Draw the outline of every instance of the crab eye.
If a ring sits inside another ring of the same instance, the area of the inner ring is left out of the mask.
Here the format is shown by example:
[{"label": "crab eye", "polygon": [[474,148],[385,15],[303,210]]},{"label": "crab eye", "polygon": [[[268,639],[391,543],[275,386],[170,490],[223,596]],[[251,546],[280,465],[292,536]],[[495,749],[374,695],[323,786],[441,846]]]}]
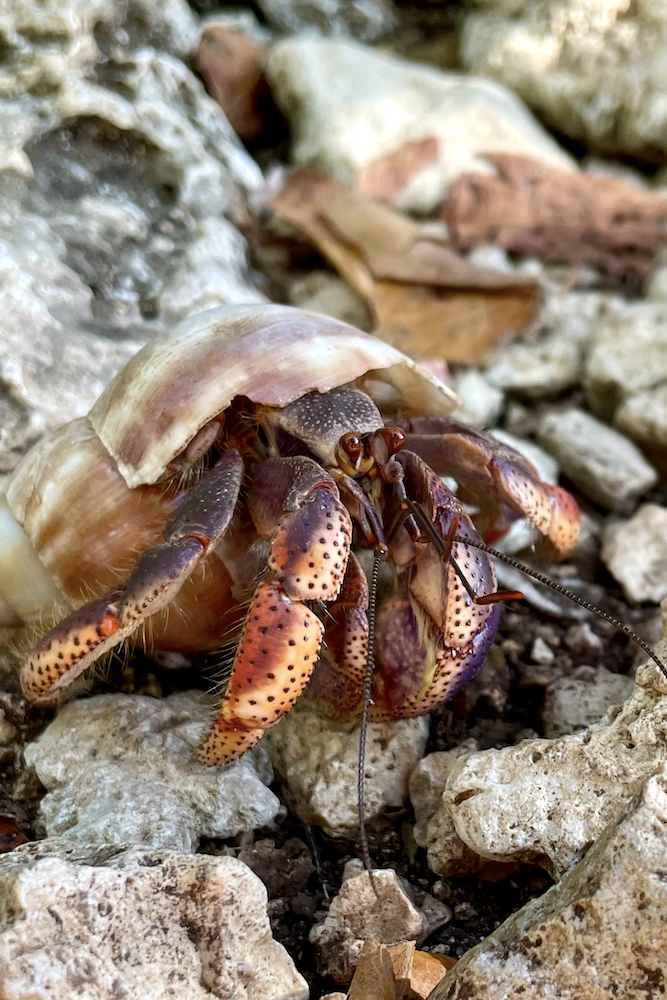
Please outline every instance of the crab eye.
[{"label": "crab eye", "polygon": [[363,446],[360,437],[354,433],[345,433],[340,440],[340,447],[349,460],[352,465],[356,466],[363,453]]},{"label": "crab eye", "polygon": [[391,438],[389,444],[390,453],[394,455],[404,448],[406,441],[406,434],[401,428],[387,428],[390,432]]}]

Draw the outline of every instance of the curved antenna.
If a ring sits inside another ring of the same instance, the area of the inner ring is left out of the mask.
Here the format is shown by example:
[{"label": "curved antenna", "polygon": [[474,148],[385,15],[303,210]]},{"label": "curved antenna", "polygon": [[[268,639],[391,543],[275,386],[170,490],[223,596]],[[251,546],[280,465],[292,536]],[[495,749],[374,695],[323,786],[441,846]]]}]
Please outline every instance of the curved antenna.
[{"label": "curved antenna", "polygon": [[444,540],[420,503],[407,499],[405,502],[438,550],[441,556],[450,562],[474,603],[483,604],[523,597],[519,592],[501,592],[497,594],[478,597],[472,591],[451,554],[451,546],[453,541],[474,547],[494,557],[562,595],[613,626],[634,641],[650,658],[667,679],[667,665],[639,635],[622,622],[544,575],[496,549],[482,541],[455,534],[458,521],[454,517],[453,528]]},{"label": "curved antenna", "polygon": [[487,553],[518,570],[569,599],[598,617],[612,625],[635,642],[653,661],[667,679],[667,665],[638,634],[623,623],[599,608],[583,599],[554,581],[517,560],[497,550],[483,542],[456,535],[453,540],[479,549]]},{"label": "curved antenna", "polygon": [[377,595],[380,566],[386,557],[386,552],[378,547],[375,552],[371,580],[369,588],[368,629],[368,648],[363,690],[363,703],[361,720],[357,780],[357,789],[359,820],[359,837],[363,863],[370,879],[374,894],[379,902],[380,898],[373,871],[364,816],[365,764],[366,745],[373,677],[375,666],[374,649]]}]

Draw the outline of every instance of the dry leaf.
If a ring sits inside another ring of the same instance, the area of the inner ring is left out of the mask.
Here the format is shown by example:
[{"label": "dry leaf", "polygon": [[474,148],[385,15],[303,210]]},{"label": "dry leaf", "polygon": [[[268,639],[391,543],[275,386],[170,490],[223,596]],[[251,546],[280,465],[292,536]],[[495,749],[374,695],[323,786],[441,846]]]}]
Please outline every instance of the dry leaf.
[{"label": "dry leaf", "polygon": [[263,71],[265,53],[263,48],[251,42],[246,38],[219,25],[211,25],[203,30],[197,57],[197,67],[209,93],[221,107],[235,132],[242,138],[248,140],[257,138],[265,128],[265,117],[261,105],[269,103],[270,90]]},{"label": "dry leaf", "polygon": [[491,292],[467,291],[441,291],[430,287],[383,281],[376,283],[375,306],[378,325],[375,333],[400,350],[420,360],[439,355],[451,362],[475,363],[481,360],[505,338],[526,328],[536,315],[537,301],[533,290],[511,289]]},{"label": "dry leaf", "polygon": [[374,939],[368,938],[364,943],[357,967],[348,992],[348,1000],[401,1000],[397,995],[392,961],[388,947]]},{"label": "dry leaf", "polygon": [[446,287],[499,288],[533,286],[533,280],[524,276],[472,264],[456,252],[442,237],[395,211],[365,199],[337,184],[336,189],[327,191],[327,199],[322,199],[320,215],[341,239],[359,249],[374,277]]},{"label": "dry leaf", "polygon": [[11,814],[0,814],[0,853],[6,853],[12,851],[21,844],[26,843],[28,839],[24,833],[20,830],[16,817]]},{"label": "dry leaf", "polygon": [[667,245],[667,200],[653,193],[636,188],[622,180],[560,170],[529,158],[507,154],[483,154],[498,170],[498,176],[464,174],[453,184],[443,205],[443,217],[450,227],[459,249],[468,249],[491,241],[511,251],[575,265],[590,265],[616,276],[644,280],[655,265],[657,252]]},{"label": "dry leaf", "polygon": [[357,179],[356,189],[359,194],[369,199],[393,205],[410,180],[422,169],[435,161],[438,155],[438,141],[434,137],[407,142],[395,150],[372,161],[361,171]]},{"label": "dry leaf", "polygon": [[456,964],[456,960],[444,955],[435,955],[417,950],[414,956],[409,984],[404,993],[402,1000],[425,1000],[452,967]]},{"label": "dry leaf", "polygon": [[388,949],[392,963],[394,975],[397,987],[397,996],[400,1000],[404,986],[409,981],[412,971],[413,964],[416,946],[414,941],[406,941],[393,945],[389,945]]},{"label": "dry leaf", "polygon": [[315,245],[334,267],[363,298],[372,303],[374,292],[374,282],[359,251],[354,247],[345,245],[331,230],[320,214],[320,204],[331,190],[342,186],[327,178],[308,170],[298,170],[291,175],[282,191],[277,195],[272,204],[275,213],[293,225],[310,238]]},{"label": "dry leaf", "polygon": [[395,344],[423,359],[436,356],[461,362],[477,362],[504,336],[524,328],[537,311],[537,291],[531,279],[471,264],[452,249],[442,235],[384,206],[369,201],[335,181],[311,171],[301,170],[294,172],[273,203],[274,211],[306,234],[346,280],[366,299],[378,324],[397,323],[407,328],[404,345]]},{"label": "dry leaf", "polygon": [[433,955],[416,949],[414,941],[388,946],[393,968],[396,985],[396,1000],[425,1000],[451,967],[456,964],[456,960],[447,956]]}]

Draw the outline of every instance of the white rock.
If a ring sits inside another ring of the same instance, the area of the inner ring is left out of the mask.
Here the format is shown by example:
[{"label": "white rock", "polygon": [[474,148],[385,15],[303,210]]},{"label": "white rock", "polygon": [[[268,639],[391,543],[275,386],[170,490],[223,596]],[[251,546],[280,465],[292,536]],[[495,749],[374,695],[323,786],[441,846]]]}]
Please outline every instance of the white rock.
[{"label": "white rock", "polygon": [[[0,143],[0,307],[3,317],[0,347],[0,472],[10,471],[31,442],[61,423],[86,412],[105,384],[151,334],[163,329],[179,311],[201,307],[182,273],[202,264],[201,230],[222,229],[244,213],[249,195],[263,183],[259,168],[245,151],[220,110],[184,62],[198,41],[197,21],[185,0],[90,0],[32,2],[4,5],[0,14],[0,36],[8,60],[0,69],[3,123]],[[210,270],[215,266],[222,296],[257,300],[241,247],[242,239],[236,234],[237,252],[215,253],[203,277],[202,301],[212,301]],[[166,286],[165,311],[160,314],[160,297]]]},{"label": "white rock", "polygon": [[[359,741],[358,723],[342,723],[327,719],[308,706],[298,706],[268,733],[271,758],[276,771],[282,781],[285,799],[290,808],[304,822],[319,825],[332,836],[348,836],[358,829],[357,780]],[[386,809],[403,806],[408,797],[408,779],[416,763],[423,755],[429,731],[429,719],[421,718],[369,725],[366,750],[365,807],[367,819]]]},{"label": "white rock", "polygon": [[142,847],[124,849],[84,847],[57,839],[26,845],[0,858],[0,907],[4,915],[0,937],[0,992],[5,1000],[52,1000],[130,998],[157,1000],[178,996],[191,1000],[215,997],[242,1000],[306,1000],[309,991],[284,948],[273,940],[267,910],[267,892],[258,878],[242,862],[230,857],[190,856]]},{"label": "white rock", "polygon": [[621,585],[629,601],[634,602],[650,601],[658,603],[667,595],[667,508],[653,503],[641,505],[630,520],[607,525],[603,534],[602,559],[614,577]]},{"label": "white rock", "polygon": [[614,424],[619,430],[643,445],[663,449],[667,447],[667,381],[655,387],[634,393],[625,398],[614,414]]},{"label": "white rock", "polygon": [[569,675],[554,679],[546,688],[545,699],[541,713],[545,736],[550,739],[572,733],[585,728],[600,720],[609,708],[621,705],[630,695],[634,686],[634,678],[625,675],[612,673],[601,666],[595,667],[584,665],[578,667]]},{"label": "white rock", "polygon": [[504,394],[502,390],[493,385],[481,373],[474,369],[469,369],[457,375],[454,381],[454,389],[459,399],[459,404],[452,414],[454,418],[478,428],[487,428],[494,425],[500,417],[504,403]]},{"label": "white rock", "polygon": [[280,42],[269,55],[267,71],[276,100],[290,121],[294,142],[292,155],[296,163],[320,169],[347,185],[353,185],[360,171],[376,159],[394,151],[409,141],[434,137],[441,145],[437,161],[419,172],[403,192],[398,205],[403,209],[428,213],[436,209],[450,183],[465,171],[494,172],[480,154],[487,152],[520,152],[571,170],[574,163],[541,128],[514,94],[491,82],[411,64],[347,41],[317,40],[300,37]]},{"label": "white rock", "polygon": [[311,930],[309,938],[315,949],[319,973],[330,977],[338,985],[345,985],[350,982],[366,939],[370,937],[387,944],[417,939],[424,933],[425,927],[421,916],[402,888],[395,871],[389,869],[373,870],[373,879],[378,892],[377,898],[367,873],[359,874],[344,881],[338,894],[332,901],[326,918]]},{"label": "white rock", "polygon": [[595,324],[584,376],[584,387],[589,405],[604,419],[611,419],[620,403],[628,396],[667,383],[667,304],[647,301],[630,302],[609,295],[604,301]]},{"label": "white rock", "polygon": [[491,354],[486,364],[487,379],[497,387],[532,398],[553,395],[578,384],[582,375],[586,348],[594,333],[598,313],[604,300],[598,292],[567,292],[549,296],[536,322],[534,332],[525,338],[501,347]]},{"label": "white rock", "polygon": [[580,864],[540,898],[533,900],[460,960],[430,995],[432,1000],[506,1000],[511,996],[527,1000],[612,1000],[618,998],[658,997],[664,990],[664,954],[667,947],[667,885],[662,875],[667,848],[667,772],[663,766],[645,784],[638,801],[633,801],[627,814],[604,831]]},{"label": "white rock", "polygon": [[635,445],[622,435],[582,410],[573,408],[545,413],[538,425],[537,434],[539,442],[558,459],[563,472],[592,500],[609,510],[619,509],[655,484],[659,477],[653,466],[649,464]]},{"label": "white rock", "polygon": [[452,750],[430,753],[419,762],[410,776],[409,784],[410,796],[415,815],[414,835],[418,846],[427,847],[426,830],[429,822],[439,809],[443,793],[454,763],[479,750],[478,742],[472,738],[465,741]]},{"label": "white rock", "polygon": [[350,36],[364,42],[371,42],[387,34],[395,24],[395,13],[392,5],[384,0],[312,0],[258,0],[258,6],[271,26],[278,31],[291,34],[304,33],[338,37]]},{"label": "white rock", "polygon": [[213,218],[202,221],[182,256],[179,266],[165,284],[159,298],[159,309],[162,320],[170,326],[189,316],[217,306],[267,301],[266,297],[255,289],[249,288],[244,276],[248,272],[247,246],[241,234],[226,220]]},{"label": "white rock", "polygon": [[542,638],[538,636],[533,643],[530,653],[530,658],[532,662],[540,665],[547,666],[553,663],[555,656],[554,652],[546,642]]},{"label": "white rock", "polygon": [[450,811],[442,806],[442,798],[448,778],[455,763],[480,749],[475,739],[468,739],[453,750],[431,753],[421,760],[410,776],[410,796],[415,814],[414,838],[417,844],[427,849],[428,865],[435,873],[444,878],[461,875],[478,870],[484,863],[457,835]]},{"label": "white rock", "polygon": [[21,216],[20,224],[4,238],[0,237],[0,309],[3,319],[0,335],[0,471],[10,472],[29,445],[67,420],[84,415],[109,380],[142,345],[136,339],[117,341],[84,330],[85,325],[92,325],[91,291],[76,273],[62,262],[64,246],[45,221],[27,213]]},{"label": "white rock", "polygon": [[667,303],[667,267],[664,263],[655,269],[648,280],[645,287],[645,296],[650,300],[664,304]]},{"label": "white rock", "polygon": [[461,41],[461,59],[470,71],[494,77],[515,91],[551,125],[601,152],[649,157],[654,163],[656,150],[667,150],[667,109],[664,100],[667,77],[663,50],[667,33],[667,9],[661,0],[643,0],[632,6],[625,0],[552,0],[547,4],[534,0],[499,3],[495,0],[477,0],[476,6],[483,9],[466,20]]},{"label": "white rock", "polygon": [[201,836],[227,837],[271,823],[281,804],[267,786],[273,778],[265,749],[260,745],[236,763],[223,767],[207,768],[197,762],[194,753],[212,719],[212,709],[200,692],[184,692],[162,699],[120,694],[101,695],[67,704],[36,742],[26,747],[25,757],[49,792],[39,807],[49,835],[63,835],[82,843],[97,844],[141,843],[194,853]]},{"label": "white rock", "polygon": [[[552,740],[530,739],[515,746],[473,754],[454,768],[443,797],[459,836],[475,852],[490,859],[530,861],[546,866],[556,877],[572,868],[609,823],[622,814],[647,779],[667,761],[667,680],[653,664],[639,668],[633,692],[616,715],[612,713],[582,732]],[[667,644],[663,641],[656,649],[665,658]]]},{"label": "white rock", "polygon": [[603,641],[599,635],[593,631],[589,622],[582,622],[582,624],[571,626],[565,634],[564,641],[567,649],[579,656],[596,656],[602,652],[604,645]]},{"label": "white rock", "polygon": [[346,281],[328,271],[311,271],[304,277],[298,279],[289,288],[289,299],[290,303],[303,309],[318,312],[339,319],[369,333],[373,325],[368,306],[361,297]]}]

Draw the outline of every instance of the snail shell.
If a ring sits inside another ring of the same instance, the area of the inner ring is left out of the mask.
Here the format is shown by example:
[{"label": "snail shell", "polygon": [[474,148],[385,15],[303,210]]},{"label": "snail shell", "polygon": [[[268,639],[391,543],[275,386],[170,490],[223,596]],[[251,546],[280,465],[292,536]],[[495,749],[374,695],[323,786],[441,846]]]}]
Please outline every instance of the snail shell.
[{"label": "snail shell", "polygon": [[[64,602],[71,606],[104,592],[125,576],[139,552],[155,541],[173,511],[174,500],[160,484],[177,458],[209,422],[222,414],[237,395],[268,406],[283,406],[312,390],[324,391],[352,383],[368,392],[383,412],[448,414],[457,398],[441,381],[390,345],[333,318],[276,304],[218,307],[184,321],[167,334],[150,341],[109,384],[87,416],[64,426],[29,452],[6,483],[0,499],[0,625],[37,619]],[[235,605],[230,575],[221,559],[209,560],[184,588],[178,603],[185,618],[196,614],[201,648],[207,645],[206,616],[219,637],[219,614]],[[211,599],[201,600],[202,585]]]}]

